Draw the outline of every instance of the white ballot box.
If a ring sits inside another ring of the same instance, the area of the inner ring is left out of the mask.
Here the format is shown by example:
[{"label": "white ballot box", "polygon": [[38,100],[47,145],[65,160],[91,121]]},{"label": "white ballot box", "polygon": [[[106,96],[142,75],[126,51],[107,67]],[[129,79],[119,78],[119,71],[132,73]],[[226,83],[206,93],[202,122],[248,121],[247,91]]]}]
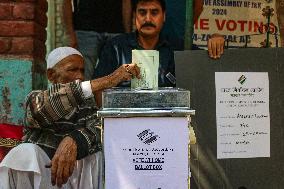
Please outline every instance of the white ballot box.
[{"label": "white ballot box", "polygon": [[103,96],[103,104],[102,108],[97,114],[103,118],[103,141],[105,161],[105,189],[189,189],[188,181],[190,171],[189,164],[189,153],[188,149],[189,141],[189,124],[190,116],[194,114],[194,110],[190,110],[190,92],[182,89],[164,88],[156,90],[141,90],[119,89],[112,89],[104,91]]}]

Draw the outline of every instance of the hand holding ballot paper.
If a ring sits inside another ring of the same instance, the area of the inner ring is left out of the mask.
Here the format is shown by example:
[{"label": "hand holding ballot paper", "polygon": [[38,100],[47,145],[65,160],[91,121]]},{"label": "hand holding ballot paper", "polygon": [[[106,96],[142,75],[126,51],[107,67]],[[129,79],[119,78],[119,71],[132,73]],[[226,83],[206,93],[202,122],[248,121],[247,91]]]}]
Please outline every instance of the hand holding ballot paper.
[{"label": "hand holding ballot paper", "polygon": [[140,73],[141,77],[140,79],[134,78],[131,81],[131,88],[134,89],[157,89],[158,87],[158,80],[159,60],[159,51],[153,50],[132,50],[132,62],[137,64],[137,65],[140,69]]}]

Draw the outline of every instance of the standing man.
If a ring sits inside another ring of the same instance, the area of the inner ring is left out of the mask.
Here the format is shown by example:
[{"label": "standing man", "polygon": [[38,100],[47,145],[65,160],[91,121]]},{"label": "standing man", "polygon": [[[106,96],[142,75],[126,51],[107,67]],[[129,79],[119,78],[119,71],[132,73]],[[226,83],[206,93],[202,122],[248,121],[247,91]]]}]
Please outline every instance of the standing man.
[{"label": "standing man", "polygon": [[82,52],[85,60],[85,71],[84,75],[86,80],[90,80],[93,75],[94,70],[96,66],[97,59],[101,48],[107,40],[111,38],[119,33],[130,32],[132,27],[131,0],[64,0],[64,9],[63,7],[64,22],[66,25],[66,31],[68,36],[70,40],[70,46],[77,48]]},{"label": "standing man", "polygon": [[108,88],[115,86],[122,81],[129,80],[133,77],[139,76],[139,68],[134,64],[129,64],[121,66],[112,73],[105,77],[89,81],[84,81],[84,62],[83,57],[80,52],[70,47],[59,47],[50,53],[47,60],[47,75],[48,79],[52,84],[48,90],[43,91],[41,90],[33,91],[28,95],[26,105],[26,111],[24,143],[12,149],[3,160],[0,165],[0,189],[50,189],[60,187],[67,189],[89,189],[87,188],[99,189],[103,189],[102,176],[102,159],[100,137],[100,120],[96,115],[97,108],[92,97],[102,90]]},{"label": "standing man", "polygon": [[[160,87],[164,87],[175,86],[175,84],[173,83],[166,77],[168,73],[175,75],[174,55],[173,50],[169,43],[160,35],[161,30],[165,21],[166,5],[164,0],[136,0],[133,4],[133,15],[135,19],[136,29],[138,29],[134,32],[120,35],[108,41],[104,47],[100,55],[99,61],[95,72],[94,78],[98,78],[110,74],[117,68],[121,65],[129,63],[132,61],[132,49],[145,50],[155,50],[159,51],[159,79],[158,83]],[[129,86],[129,82],[119,84],[125,86]]]}]

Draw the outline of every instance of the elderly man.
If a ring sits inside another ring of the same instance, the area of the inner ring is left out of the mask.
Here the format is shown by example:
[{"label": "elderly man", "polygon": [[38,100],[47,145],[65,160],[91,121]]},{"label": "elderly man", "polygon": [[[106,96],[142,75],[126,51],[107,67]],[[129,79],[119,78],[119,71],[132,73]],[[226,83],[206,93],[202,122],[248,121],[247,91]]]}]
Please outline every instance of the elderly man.
[{"label": "elderly man", "polygon": [[61,47],[52,51],[49,55],[47,61],[47,76],[52,85],[47,91],[33,91],[28,95],[26,105],[27,109],[25,135],[24,143],[14,148],[6,157],[0,165],[0,189],[7,189],[13,188],[22,189],[27,189],[31,188],[42,189],[53,188],[54,185],[65,188],[102,188],[101,175],[101,155],[100,132],[99,128],[100,122],[96,116],[96,106],[92,103],[94,94],[101,90],[115,86],[120,82],[129,80],[133,77],[139,77],[139,68],[134,64],[126,64],[121,66],[112,73],[105,77],[94,80],[81,82],[84,80],[84,64],[83,57],[80,52],[70,47]]}]

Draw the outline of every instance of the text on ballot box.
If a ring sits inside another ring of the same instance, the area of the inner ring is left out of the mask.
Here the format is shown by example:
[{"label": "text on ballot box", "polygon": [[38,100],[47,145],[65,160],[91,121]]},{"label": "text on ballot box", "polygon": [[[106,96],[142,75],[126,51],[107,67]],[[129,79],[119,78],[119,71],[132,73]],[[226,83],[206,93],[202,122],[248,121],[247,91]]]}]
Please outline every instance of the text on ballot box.
[{"label": "text on ballot box", "polygon": [[104,142],[105,164],[105,189],[159,189],[188,189],[188,175],[189,171],[188,160],[188,143],[189,139],[188,120],[186,117],[133,117],[129,118],[104,118]]}]

